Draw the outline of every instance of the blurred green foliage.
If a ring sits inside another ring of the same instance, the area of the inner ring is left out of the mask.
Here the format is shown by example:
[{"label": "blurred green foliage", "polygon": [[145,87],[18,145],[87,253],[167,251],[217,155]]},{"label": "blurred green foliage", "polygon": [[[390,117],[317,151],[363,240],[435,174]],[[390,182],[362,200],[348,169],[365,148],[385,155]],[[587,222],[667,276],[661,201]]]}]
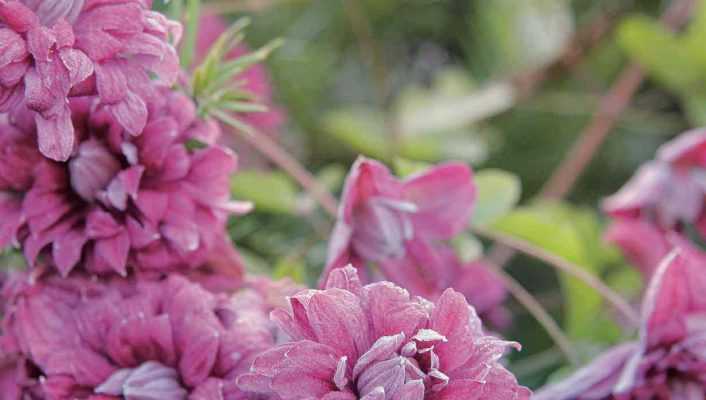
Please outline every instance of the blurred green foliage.
[{"label": "blurred green foliage", "polygon": [[[600,199],[618,189],[641,163],[653,157],[656,147],[684,129],[706,121],[706,8],[701,1],[688,25],[681,33],[668,33],[657,20],[670,1],[646,0],[267,0],[231,1],[213,0],[207,4],[234,18],[248,16],[253,20],[244,39],[256,49],[279,37],[286,43],[267,60],[278,102],[287,111],[287,123],[280,141],[333,192],[340,193],[344,173],[359,153],[383,160],[403,177],[430,163],[451,159],[466,161],[475,167],[478,196],[472,223],[524,239],[591,272],[633,301],[641,292],[641,280],[618,252],[601,241],[606,222],[599,209]],[[233,190],[237,198],[253,201],[257,211],[232,220],[231,233],[253,270],[313,283],[324,263],[330,220],[292,180],[279,170],[249,170],[234,177]],[[543,303],[544,307],[556,318],[584,359],[631,333],[594,290],[579,281],[526,256],[516,255],[506,269]],[[601,97],[630,60],[641,64],[649,76],[564,203],[543,203],[533,199],[592,116]],[[510,301],[514,325],[500,334],[523,343],[523,352],[512,355],[511,367],[525,384],[537,388],[553,373],[570,369],[548,336],[522,307]],[[568,67],[559,61],[577,32],[589,31],[600,22],[608,28],[603,36],[590,39],[578,59]],[[452,242],[463,259],[475,259],[491,245],[468,232]],[[516,87],[517,78],[551,65],[535,90],[523,97]]]}]

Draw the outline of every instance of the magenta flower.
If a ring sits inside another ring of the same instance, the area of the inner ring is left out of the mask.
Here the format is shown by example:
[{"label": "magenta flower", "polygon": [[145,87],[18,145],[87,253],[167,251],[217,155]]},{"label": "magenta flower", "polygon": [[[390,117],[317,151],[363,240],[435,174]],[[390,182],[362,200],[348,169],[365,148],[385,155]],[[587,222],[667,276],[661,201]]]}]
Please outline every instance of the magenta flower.
[{"label": "magenta flower", "polygon": [[78,275],[63,279],[55,275],[39,279],[36,283],[22,282],[11,292],[9,312],[5,317],[5,352],[16,354],[31,373],[17,384],[24,392],[37,394],[37,399],[174,399],[235,400],[249,399],[235,384],[235,375],[245,372],[256,354],[272,345],[272,337],[265,314],[239,297],[213,294],[177,275],[154,281],[117,278],[101,281]]},{"label": "magenta flower", "polygon": [[147,122],[147,98],[155,95],[151,74],[157,77],[160,83],[170,85],[175,82],[179,71],[179,63],[173,43],[180,35],[180,25],[151,10],[151,0],[0,0],[0,112],[22,113],[26,109],[32,110],[37,127],[38,145],[42,154],[55,160],[67,160],[75,149],[75,132],[67,99],[74,95],[97,94],[101,106],[106,108],[128,133],[136,135],[142,132]]},{"label": "magenta flower", "polygon": [[484,335],[479,318],[461,295],[449,288],[435,304],[419,298],[411,298],[407,291],[388,282],[380,282],[362,286],[355,269],[349,266],[332,270],[325,290],[308,290],[291,297],[289,310],[279,309],[272,313],[272,318],[292,339],[257,356],[249,372],[237,378],[240,389],[284,400],[313,399],[367,399],[431,400],[435,399],[462,400],[485,399],[529,399],[530,391],[518,385],[514,377],[498,363],[507,346],[520,346]]},{"label": "magenta flower", "polygon": [[[355,163],[346,181],[339,211],[339,217],[329,244],[328,261],[321,282],[325,282],[330,272],[349,263],[359,268],[374,264],[383,278],[404,287],[413,294],[433,300],[439,297],[445,289],[452,287],[463,294],[483,316],[493,318],[494,322],[507,322],[504,311],[500,307],[505,298],[505,290],[500,280],[483,264],[462,265],[454,253],[443,241],[450,239],[467,227],[475,198],[475,189],[470,168],[460,163],[449,163],[440,165],[401,181],[392,176],[388,169],[379,162],[360,157]],[[363,271],[363,276],[372,280],[371,275]]]},{"label": "magenta flower", "polygon": [[669,247],[664,236],[670,232],[682,232],[688,227],[692,227],[703,236],[706,236],[706,221],[704,173],[706,173],[706,130],[693,130],[685,133],[660,148],[656,159],[643,165],[622,189],[605,200],[603,206],[605,211],[614,218],[614,225],[608,230],[607,239],[619,245],[629,258],[649,277],[658,263],[666,254]]},{"label": "magenta flower", "polygon": [[[285,112],[273,102],[273,92],[268,73],[263,64],[255,64],[234,78],[242,84],[242,89],[252,96],[255,103],[267,106],[267,111],[261,112],[238,113],[238,119],[257,129],[261,133],[275,139],[279,137],[280,130],[284,122]],[[225,20],[216,13],[207,10],[201,15],[197,40],[196,57],[198,61],[203,60],[214,43],[227,28]],[[243,168],[250,168],[264,165],[268,162],[254,149],[235,135],[229,135],[223,138],[232,148],[237,149]],[[228,59],[233,60],[243,56],[249,52],[248,46],[240,45],[228,54]],[[227,127],[223,129],[231,129]]]},{"label": "magenta flower", "polygon": [[211,143],[218,137],[217,125],[196,118],[193,104],[187,97],[165,89],[149,103],[150,119],[139,136],[130,136],[106,109],[95,109],[91,98],[73,99],[71,106],[79,139],[78,151],[65,163],[56,163],[41,157],[34,147],[34,132],[21,130],[7,124],[0,126],[0,140],[3,163],[0,167],[0,210],[2,214],[0,225],[0,245],[20,245],[29,263],[33,265],[39,256],[65,276],[80,262],[91,273],[116,272],[125,275],[129,266],[144,271],[161,271],[197,266],[209,260],[210,252],[228,240],[225,225],[229,213],[246,211],[249,205],[230,201],[229,174],[236,169],[236,156],[227,149]]},{"label": "magenta flower", "polygon": [[567,379],[543,390],[532,399],[539,400],[607,400],[650,399],[672,399],[676,400],[699,399],[706,397],[706,301],[706,273],[706,256],[681,240],[676,257],[667,258],[654,273],[643,303],[643,317],[639,341],[617,346]]}]

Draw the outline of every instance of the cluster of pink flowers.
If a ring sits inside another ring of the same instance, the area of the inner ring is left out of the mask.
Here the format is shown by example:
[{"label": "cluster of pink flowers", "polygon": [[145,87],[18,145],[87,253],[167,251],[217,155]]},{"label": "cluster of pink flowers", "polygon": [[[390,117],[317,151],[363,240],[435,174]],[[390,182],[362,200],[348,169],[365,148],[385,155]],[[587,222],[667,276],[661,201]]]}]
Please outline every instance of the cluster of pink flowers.
[{"label": "cluster of pink flowers", "polygon": [[139,135],[146,125],[148,113],[146,98],[154,94],[155,85],[151,84],[150,73],[155,74],[163,84],[170,85],[177,79],[180,70],[174,44],[181,34],[180,25],[151,10],[151,0],[127,0],[113,1],[91,0],[35,1],[3,0],[0,4],[0,47],[0,112],[8,112],[14,118],[18,112],[30,111],[37,126],[37,141],[41,153],[54,160],[66,161],[73,153],[76,142],[72,113],[67,101],[70,97],[93,94],[98,105],[105,108],[122,127],[132,135]]},{"label": "cluster of pink flowers", "polygon": [[18,354],[18,378],[14,380],[22,392],[31,393],[38,398],[59,399],[91,398],[95,395],[113,396],[104,398],[149,399],[233,399],[242,398],[242,394],[235,384],[236,375],[248,371],[252,357],[272,345],[273,338],[262,307],[253,306],[243,293],[234,295],[214,294],[178,275],[171,275],[159,280],[113,278],[97,281],[80,273],[67,278],[54,275],[29,284],[21,276],[6,290],[12,306],[8,308],[4,326],[6,337],[12,341],[5,344],[5,350]]},{"label": "cluster of pink flowers", "polygon": [[[222,141],[220,124],[198,114],[194,100],[171,86],[183,75],[175,47],[182,31],[179,24],[154,11],[149,0],[0,0],[0,247],[15,247],[23,253],[29,269],[0,276],[2,327],[0,331],[0,395],[3,399],[178,400],[303,399],[458,400],[474,399],[525,400],[531,395],[499,362],[506,348],[520,346],[485,334],[478,313],[500,323],[505,290],[495,275],[480,262],[464,263],[455,254],[448,241],[467,227],[475,195],[471,170],[463,164],[444,164],[400,182],[376,161],[360,159],[348,178],[321,290],[307,290],[294,283],[247,275],[225,228],[229,217],[249,211],[250,205],[230,198],[230,176],[237,168],[236,156]],[[261,66],[254,66],[239,76],[259,101],[272,106],[271,92]],[[283,117],[276,107],[268,113],[239,115],[266,134],[275,135]],[[200,39],[202,49],[226,28],[215,16],[206,13]],[[239,47],[229,57],[238,58],[248,50]]]}]

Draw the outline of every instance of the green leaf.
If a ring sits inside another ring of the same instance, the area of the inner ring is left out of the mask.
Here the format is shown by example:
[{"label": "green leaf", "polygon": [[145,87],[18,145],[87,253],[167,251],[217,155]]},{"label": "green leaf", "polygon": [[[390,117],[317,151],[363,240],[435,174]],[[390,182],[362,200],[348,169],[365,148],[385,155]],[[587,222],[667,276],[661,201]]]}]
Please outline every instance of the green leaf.
[{"label": "green leaf", "polygon": [[199,27],[201,8],[201,0],[186,0],[186,19],[183,43],[181,48],[180,59],[182,67],[188,69],[192,65],[194,56]]},{"label": "green leaf", "polygon": [[300,260],[283,258],[276,263],[273,273],[273,279],[281,279],[287,277],[291,278],[296,282],[302,283],[306,282],[307,275],[306,272],[306,265]]},{"label": "green leaf", "polygon": [[184,145],[189,152],[192,152],[196,150],[201,149],[208,147],[208,144],[205,143],[197,139],[193,138],[188,140],[184,143]]},{"label": "green leaf", "polygon": [[706,125],[706,93],[703,94],[699,93],[692,93],[686,95],[684,99],[684,106],[685,112],[690,122],[695,126],[701,126]]},{"label": "green leaf", "polygon": [[326,187],[329,191],[334,192],[338,191],[342,185],[347,172],[343,166],[336,164],[331,164],[333,165],[328,165],[320,170],[316,175],[317,181]]},{"label": "green leaf", "polygon": [[472,262],[480,258],[483,254],[483,243],[477,238],[469,233],[463,233],[452,239],[451,243],[460,260],[464,263]]},{"label": "green leaf", "polygon": [[419,172],[423,171],[431,166],[430,163],[418,161],[414,161],[399,157],[396,157],[393,164],[395,172],[398,177],[403,178],[413,174]]},{"label": "green leaf", "polygon": [[663,84],[680,93],[692,91],[696,87],[700,86],[705,73],[702,66],[692,58],[688,47],[683,45],[684,40],[668,30],[656,20],[642,16],[636,16],[625,20],[618,29],[618,39],[621,46],[628,54],[645,68],[652,76]]},{"label": "green leaf", "polygon": [[518,177],[508,172],[496,169],[486,169],[477,172],[474,179],[477,189],[477,197],[471,222],[473,225],[482,226],[487,225],[492,223],[513,209],[519,201],[521,193],[521,183]]},{"label": "green leaf", "polygon": [[[607,264],[605,260],[609,252],[602,243],[601,238],[602,231],[594,212],[572,208],[566,204],[540,204],[518,208],[505,216],[492,225],[492,229],[523,239],[580,267],[597,276],[601,276]],[[605,308],[602,297],[592,288],[580,280],[567,274],[561,273],[560,278],[565,299],[564,327],[572,339],[613,343],[621,337],[621,331],[618,325],[613,321]]]},{"label": "green leaf", "polygon": [[232,193],[237,198],[254,202],[257,211],[276,213],[292,214],[295,212],[297,203],[297,188],[294,182],[285,174],[278,172],[252,171],[241,171],[232,177],[231,182]]},{"label": "green leaf", "polygon": [[382,113],[372,109],[364,108],[357,108],[346,110],[338,110],[330,112],[323,118],[323,129],[350,147],[354,151],[375,158],[383,160],[389,159],[391,149],[387,138],[384,117]]}]

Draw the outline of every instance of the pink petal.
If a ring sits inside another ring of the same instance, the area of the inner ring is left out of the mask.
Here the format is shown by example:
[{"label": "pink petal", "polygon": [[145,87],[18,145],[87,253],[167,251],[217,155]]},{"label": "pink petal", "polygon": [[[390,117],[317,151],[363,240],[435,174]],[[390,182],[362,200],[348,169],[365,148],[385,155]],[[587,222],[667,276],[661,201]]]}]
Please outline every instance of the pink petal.
[{"label": "pink petal", "polygon": [[26,32],[33,27],[37,26],[40,22],[39,19],[34,12],[19,1],[5,1],[0,4],[0,19],[15,31],[22,33]]},{"label": "pink petal", "polygon": [[448,288],[437,301],[431,316],[431,329],[446,337],[448,342],[439,344],[434,348],[441,362],[440,370],[450,372],[465,364],[474,351],[474,336],[470,324],[472,317],[477,322],[478,317],[473,314],[463,295]]},{"label": "pink petal", "polygon": [[[182,355],[179,364],[179,368],[181,376],[187,386],[196,386],[208,378],[215,364],[219,347],[219,339],[218,332],[209,332],[205,330],[197,329],[193,329],[193,333],[187,333],[188,337],[185,347],[182,350]],[[190,323],[197,324],[200,322],[196,319]]]},{"label": "pink petal", "polygon": [[363,296],[366,310],[370,314],[371,326],[375,337],[385,336],[403,333],[410,339],[416,331],[424,326],[428,318],[428,314],[422,305],[411,300],[407,291],[388,282],[379,282],[365,286]]},{"label": "pink petal", "polygon": [[464,230],[468,225],[476,195],[476,190],[472,178],[472,171],[467,165],[459,163],[447,163],[432,168],[424,173],[408,178],[403,184],[402,195],[404,199],[416,205],[419,209],[412,217],[415,225],[415,232],[428,237],[443,239],[448,239]]},{"label": "pink petal", "polygon": [[137,197],[140,184],[144,170],[144,166],[135,166],[120,172],[109,184],[107,190],[107,199],[117,210],[126,211],[128,197],[135,199]]},{"label": "pink petal", "polygon": [[350,292],[338,289],[330,289],[323,293],[314,293],[307,306],[307,314],[311,327],[319,342],[337,349],[341,355],[345,355],[351,363],[355,363],[359,356],[365,352],[370,344],[369,334],[367,327],[367,319],[358,298]]},{"label": "pink petal", "polygon": [[565,400],[574,399],[581,395],[587,398],[603,398],[611,395],[615,384],[620,376],[621,371],[629,357],[636,351],[636,343],[626,343],[613,348],[597,358],[588,365],[578,370],[568,378],[542,389],[534,395],[533,400]]},{"label": "pink petal", "polygon": [[24,39],[17,33],[10,29],[4,28],[0,28],[0,68],[5,68],[10,64],[24,59],[28,54]]},{"label": "pink petal", "polygon": [[108,62],[104,63],[96,64],[96,84],[98,93],[103,104],[114,104],[122,101],[128,96],[128,77],[125,75],[122,63],[114,62]]},{"label": "pink petal", "polygon": [[74,86],[88,78],[93,72],[93,64],[89,58],[85,54],[79,50],[73,49],[62,49],[60,53],[60,57],[64,65],[68,71],[71,86]]},{"label": "pink petal", "polygon": [[605,240],[616,244],[633,264],[638,267],[645,277],[650,278],[661,260],[666,256],[670,249],[664,234],[657,229],[654,225],[642,219],[632,218],[616,217],[613,221],[605,233]]},{"label": "pink petal", "polygon": [[[149,310],[141,310],[136,312],[137,316],[129,314],[129,318],[125,318],[121,324],[112,324],[110,333],[107,342],[107,351],[111,358],[120,365],[125,366],[135,365],[143,360],[158,360],[163,363],[173,365],[176,360],[176,350],[173,339],[173,333],[170,319],[168,315],[150,316]],[[138,316],[142,314],[142,319]]]},{"label": "pink petal", "polygon": [[162,220],[167,210],[167,206],[169,202],[169,198],[167,194],[159,191],[145,190],[138,191],[136,202],[138,207],[148,220],[156,223]]},{"label": "pink petal", "polygon": [[326,284],[326,289],[337,288],[346,290],[357,295],[361,295],[362,291],[362,285],[358,276],[356,269],[349,265],[343,268],[339,268],[332,271]]},{"label": "pink petal", "polygon": [[59,236],[52,246],[52,255],[57,268],[62,276],[66,277],[81,258],[83,248],[88,239],[83,229],[71,229],[66,233]]},{"label": "pink petal", "polygon": [[108,106],[112,112],[113,115],[123,128],[130,134],[134,136],[141,134],[147,122],[148,114],[147,106],[143,100],[133,92],[128,91],[124,98],[120,101],[113,105]]},{"label": "pink petal", "polygon": [[102,260],[113,270],[122,276],[126,276],[126,265],[130,247],[130,240],[127,231],[124,230],[113,237],[105,239],[99,239],[95,241],[95,246],[94,253],[98,258]]},{"label": "pink petal", "polygon": [[100,209],[94,209],[89,212],[86,221],[86,234],[91,238],[109,238],[117,235],[121,232],[122,228],[109,212],[107,212]]},{"label": "pink petal", "polygon": [[73,125],[70,115],[70,110],[65,105],[58,114],[49,118],[46,118],[37,113],[35,119],[37,126],[39,148],[42,154],[51,159],[58,161],[67,161],[73,150],[75,138]]}]

